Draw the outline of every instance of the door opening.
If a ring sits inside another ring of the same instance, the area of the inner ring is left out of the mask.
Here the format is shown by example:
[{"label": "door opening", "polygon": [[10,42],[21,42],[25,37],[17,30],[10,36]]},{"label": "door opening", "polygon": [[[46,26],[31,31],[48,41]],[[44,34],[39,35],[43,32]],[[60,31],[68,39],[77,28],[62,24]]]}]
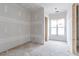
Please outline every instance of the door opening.
[{"label": "door opening", "polygon": [[65,18],[61,18],[59,19],[50,19],[49,24],[49,34],[50,40],[54,40],[67,42],[66,41],[66,31],[65,27],[66,29],[65,22]]}]

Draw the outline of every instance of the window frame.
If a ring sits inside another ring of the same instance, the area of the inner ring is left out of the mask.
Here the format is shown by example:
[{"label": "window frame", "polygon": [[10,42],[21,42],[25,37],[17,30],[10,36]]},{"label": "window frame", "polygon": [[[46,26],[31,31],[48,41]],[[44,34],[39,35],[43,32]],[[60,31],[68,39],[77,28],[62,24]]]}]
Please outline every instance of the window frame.
[{"label": "window frame", "polygon": [[[63,18],[64,20],[64,26],[62,27],[58,27],[58,24],[56,24],[56,27],[51,27],[51,21],[50,19],[49,28],[49,32],[51,35],[55,35],[60,36],[58,33],[58,28],[64,28],[64,36],[65,34],[65,18]],[[56,34],[51,34],[51,28],[56,28]],[[57,20],[56,21],[57,23]]]}]

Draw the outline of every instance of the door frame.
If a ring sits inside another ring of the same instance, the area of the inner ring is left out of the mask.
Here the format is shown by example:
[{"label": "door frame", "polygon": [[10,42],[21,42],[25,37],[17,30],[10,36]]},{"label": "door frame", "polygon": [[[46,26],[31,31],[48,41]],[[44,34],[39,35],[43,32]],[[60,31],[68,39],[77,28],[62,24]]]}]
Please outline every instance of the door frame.
[{"label": "door frame", "polygon": [[45,42],[48,41],[48,16],[45,16]]},{"label": "door frame", "polygon": [[77,3],[74,3],[72,6],[72,53],[77,54],[77,38],[78,40],[77,35],[77,5],[78,7]]}]

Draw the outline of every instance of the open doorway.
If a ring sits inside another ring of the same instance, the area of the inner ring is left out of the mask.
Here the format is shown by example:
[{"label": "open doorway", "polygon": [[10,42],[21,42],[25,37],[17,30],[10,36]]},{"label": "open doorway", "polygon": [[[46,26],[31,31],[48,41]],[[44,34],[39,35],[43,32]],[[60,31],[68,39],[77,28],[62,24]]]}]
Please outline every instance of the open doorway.
[{"label": "open doorway", "polygon": [[[49,40],[59,41],[66,42],[66,13],[64,12],[57,12],[54,14],[50,14],[49,17]],[[60,15],[61,15],[61,16],[60,17]]]},{"label": "open doorway", "polygon": [[[48,19],[48,17],[45,17],[45,41],[50,40],[61,41],[66,42],[66,13],[64,12],[60,12],[62,13],[50,14]],[[58,15],[62,14],[61,15],[61,16]]]},{"label": "open doorway", "polygon": [[61,18],[59,19],[51,19],[49,25],[49,34],[50,40],[53,40],[62,41],[66,42],[66,38],[65,25],[65,18]]},{"label": "open doorway", "polygon": [[[60,47],[61,49],[60,45],[61,46],[63,45],[60,43],[64,43],[65,43],[68,49],[66,50],[70,52],[71,52],[72,46],[72,4],[67,4],[67,9],[60,10],[63,8],[58,6],[61,4],[58,4],[54,5],[54,6],[53,10],[54,8],[54,13],[53,11],[49,12],[48,10],[49,13],[45,15],[48,15],[48,24],[47,28],[48,26],[48,30],[47,34],[49,34],[48,37],[48,41],[51,41],[51,43],[56,42],[58,42],[53,44],[54,46],[58,44],[58,43],[61,44],[57,46]],[[64,47],[65,49],[65,45],[63,44],[64,45],[63,49]],[[47,9],[46,8],[46,10],[47,10]],[[51,10],[51,9],[50,8],[50,10]],[[56,9],[56,10],[55,11],[55,9]],[[73,37],[74,37],[74,36],[73,35]],[[73,40],[73,42],[74,42],[74,41]]]}]

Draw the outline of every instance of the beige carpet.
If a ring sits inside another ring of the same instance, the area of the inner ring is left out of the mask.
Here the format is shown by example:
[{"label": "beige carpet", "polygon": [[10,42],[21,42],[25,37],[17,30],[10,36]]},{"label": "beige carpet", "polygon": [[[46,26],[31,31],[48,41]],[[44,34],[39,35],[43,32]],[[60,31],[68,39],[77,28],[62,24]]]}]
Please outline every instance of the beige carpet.
[{"label": "beige carpet", "polygon": [[0,54],[0,55],[7,56],[71,56],[74,54],[71,54],[68,50],[67,44],[65,42],[53,41],[48,41],[47,43],[46,41],[44,45],[35,44],[33,43],[29,43],[17,48],[10,51],[8,51],[5,53]]}]

